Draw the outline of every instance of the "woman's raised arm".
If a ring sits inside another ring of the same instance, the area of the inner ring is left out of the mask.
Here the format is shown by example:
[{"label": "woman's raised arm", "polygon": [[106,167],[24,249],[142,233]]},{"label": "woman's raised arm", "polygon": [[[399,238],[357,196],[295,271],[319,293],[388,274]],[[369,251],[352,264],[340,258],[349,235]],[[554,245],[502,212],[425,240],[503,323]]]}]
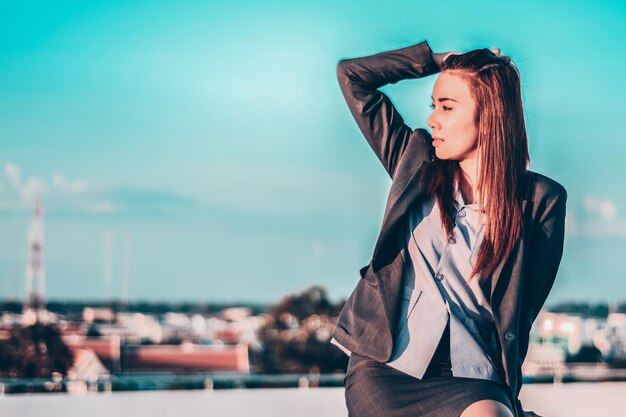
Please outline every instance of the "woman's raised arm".
[{"label": "woman's raised arm", "polygon": [[[387,95],[377,90],[382,86],[402,80],[424,77],[440,71],[440,63],[436,62],[426,40],[415,45],[369,56],[342,60],[337,65],[337,75],[341,89],[350,110],[368,143],[387,171],[391,178],[394,178],[395,169],[411,135],[415,133],[405,122]],[[430,152],[431,144],[424,135],[416,135],[415,140],[423,141],[423,156],[426,160]],[[442,54],[435,54],[438,58]]]}]

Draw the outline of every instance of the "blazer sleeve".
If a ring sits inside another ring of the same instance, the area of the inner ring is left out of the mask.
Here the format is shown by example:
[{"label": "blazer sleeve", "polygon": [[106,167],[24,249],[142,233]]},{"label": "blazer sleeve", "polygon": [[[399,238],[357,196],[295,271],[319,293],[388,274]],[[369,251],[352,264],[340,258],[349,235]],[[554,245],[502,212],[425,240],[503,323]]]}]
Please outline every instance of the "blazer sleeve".
[{"label": "blazer sleeve", "polygon": [[382,86],[405,79],[411,79],[424,77],[441,71],[433,58],[431,50],[426,40],[415,45],[364,57],[341,60],[337,66],[337,75],[340,87],[348,106],[360,129],[374,152],[385,168],[392,179],[398,162],[404,151],[411,136],[416,136],[415,140],[421,141],[419,148],[423,153],[424,159],[428,159],[432,145],[428,141],[429,135],[418,135],[408,127],[388,96],[378,90]]},{"label": "blazer sleeve", "polygon": [[565,188],[561,188],[559,192],[549,200],[539,220],[535,225],[530,248],[528,269],[525,274],[530,284],[526,288],[529,318],[529,326],[534,322],[545,302],[554,283],[563,254],[567,195]]}]

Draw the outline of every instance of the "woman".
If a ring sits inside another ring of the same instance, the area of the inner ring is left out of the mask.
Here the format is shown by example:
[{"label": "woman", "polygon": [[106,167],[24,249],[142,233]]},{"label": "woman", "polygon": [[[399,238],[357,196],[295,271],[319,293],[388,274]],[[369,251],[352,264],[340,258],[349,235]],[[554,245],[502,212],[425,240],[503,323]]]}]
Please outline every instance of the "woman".
[{"label": "woman", "polygon": [[[433,54],[426,40],[412,46],[364,57],[340,60],[337,70],[341,90],[362,133],[392,179],[392,183],[381,228],[370,263],[360,270],[360,279],[337,319],[331,341],[350,356],[345,382],[346,402],[350,416],[516,417],[537,415],[523,410],[518,399],[522,381],[521,365],[527,353],[530,329],[552,287],[562,257],[567,193],[563,186],[548,177],[528,170],[529,158],[518,71],[508,57],[500,56],[498,50],[479,49],[463,54]],[[387,96],[377,88],[404,79],[424,77],[441,71],[433,89],[433,111],[427,121],[432,133],[408,127]]]}]

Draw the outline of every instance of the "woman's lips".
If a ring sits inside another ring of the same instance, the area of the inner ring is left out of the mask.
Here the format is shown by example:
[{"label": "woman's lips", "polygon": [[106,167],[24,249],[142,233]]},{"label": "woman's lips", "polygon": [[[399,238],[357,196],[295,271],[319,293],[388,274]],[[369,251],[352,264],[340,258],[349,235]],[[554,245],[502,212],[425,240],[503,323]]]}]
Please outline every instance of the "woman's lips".
[{"label": "woman's lips", "polygon": [[437,138],[433,137],[433,144],[432,142],[433,146],[434,146],[444,141],[443,139],[439,138]]}]

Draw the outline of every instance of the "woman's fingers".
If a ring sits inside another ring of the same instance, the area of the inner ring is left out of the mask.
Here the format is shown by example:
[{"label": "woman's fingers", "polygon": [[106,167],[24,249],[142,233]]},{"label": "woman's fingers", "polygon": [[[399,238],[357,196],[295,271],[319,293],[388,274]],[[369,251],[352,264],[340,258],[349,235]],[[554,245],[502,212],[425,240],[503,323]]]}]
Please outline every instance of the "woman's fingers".
[{"label": "woman's fingers", "polygon": [[449,56],[452,55],[460,55],[460,53],[458,52],[450,52],[446,54],[444,60]]},{"label": "woman's fingers", "polygon": [[[458,55],[462,53],[458,52],[447,52],[445,53],[433,53],[433,57],[435,61],[440,68],[442,67],[442,63],[451,55]],[[490,51],[494,53],[496,56],[500,56],[501,52],[499,48],[491,48]]]}]

